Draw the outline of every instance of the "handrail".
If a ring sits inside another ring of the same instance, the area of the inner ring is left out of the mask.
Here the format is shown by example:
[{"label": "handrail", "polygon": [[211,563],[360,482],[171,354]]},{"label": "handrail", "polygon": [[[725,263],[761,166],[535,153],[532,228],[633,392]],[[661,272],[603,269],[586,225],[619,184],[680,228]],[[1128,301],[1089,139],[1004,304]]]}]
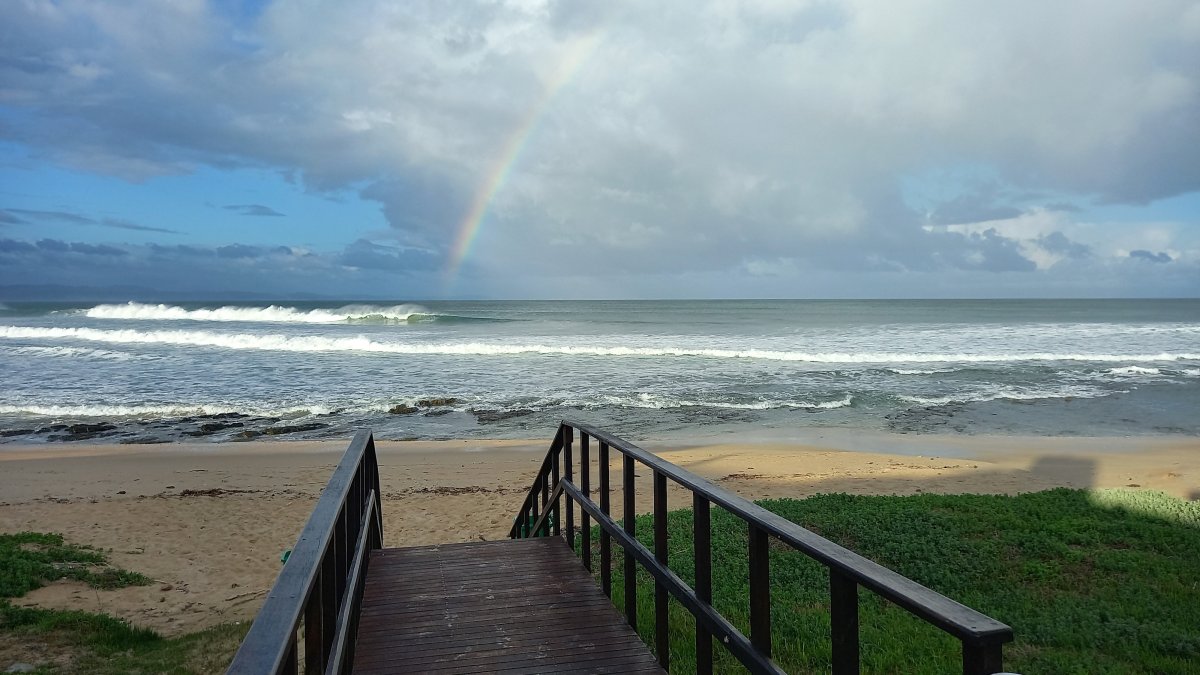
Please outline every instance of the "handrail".
[{"label": "handrail", "polygon": [[[863,586],[958,639],[963,647],[963,675],[988,675],[1002,670],[1002,645],[1014,639],[1011,628],[845,548],[614,435],[587,425],[564,420],[509,533],[514,538],[559,534],[560,498],[567,496],[566,538],[575,549],[574,504],[580,504],[583,565],[591,570],[589,521],[594,518],[600,526],[601,586],[611,598],[611,538],[624,548],[626,597],[633,597],[635,561],[655,577],[655,642],[661,666],[668,667],[666,595],[670,592],[697,618],[697,672],[711,673],[711,646],[714,635],[752,672],[782,672],[771,659],[770,602],[768,540],[772,536],[829,568],[834,674],[859,673],[858,586]],[[749,642],[711,606],[711,556],[709,508],[714,502],[747,523],[749,536],[751,632]],[[667,478],[689,490],[693,496],[696,589],[691,589],[667,568],[666,525],[666,484]],[[635,461],[653,471],[655,550],[651,552],[634,539],[634,481]],[[609,515],[609,448],[623,454],[624,525],[620,530]],[[600,506],[590,500],[590,439],[599,441]],[[573,479],[572,449],[574,430],[580,433],[578,485]],[[628,621],[637,627],[636,602],[625,601]]]},{"label": "handrail", "polygon": [[357,433],[337,466],[227,672],[231,674],[296,673],[298,669],[298,631],[303,633],[303,668],[306,673],[348,673],[350,668],[369,552],[382,547],[382,525],[378,465],[372,433],[363,429]]}]

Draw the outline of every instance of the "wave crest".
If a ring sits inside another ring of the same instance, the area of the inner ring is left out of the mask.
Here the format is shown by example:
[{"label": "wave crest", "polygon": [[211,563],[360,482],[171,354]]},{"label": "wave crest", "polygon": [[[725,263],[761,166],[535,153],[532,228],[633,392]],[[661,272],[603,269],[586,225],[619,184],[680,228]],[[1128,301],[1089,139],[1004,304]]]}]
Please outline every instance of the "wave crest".
[{"label": "wave crest", "polygon": [[297,336],[271,334],[226,333],[175,330],[167,331],[112,330],[88,328],[0,326],[0,338],[27,339],[71,339],[109,343],[156,344],[252,350],[298,352],[329,352],[352,351],[417,355],[515,356],[520,355],[639,357],[695,357],[719,359],[745,359],[821,363],[969,363],[1043,361],[1121,362],[1166,362],[1200,360],[1200,353],[1125,354],[1031,353],[954,354],[890,353],[867,352],[855,353],[836,352],[818,353],[754,349],[737,350],[713,348],[669,347],[642,347],[575,345],[460,343],[415,343],[381,342],[362,335],[351,337]]},{"label": "wave crest", "polygon": [[392,306],[348,305],[334,309],[322,309],[302,310],[292,307],[277,305],[258,307],[224,306],[212,309],[190,309],[173,305],[130,302],[121,304],[102,304],[83,311],[84,315],[90,318],[117,320],[157,320],[176,321],[181,320],[219,322],[262,322],[324,324],[341,323],[405,323],[432,319],[437,316],[419,305],[404,304]]}]

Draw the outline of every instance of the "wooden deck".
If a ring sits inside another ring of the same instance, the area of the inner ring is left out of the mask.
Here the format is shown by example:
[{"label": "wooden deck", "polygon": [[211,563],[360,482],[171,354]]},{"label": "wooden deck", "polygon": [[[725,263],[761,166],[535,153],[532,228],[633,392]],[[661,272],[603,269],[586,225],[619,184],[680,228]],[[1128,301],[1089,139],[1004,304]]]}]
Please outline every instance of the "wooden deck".
[{"label": "wooden deck", "polygon": [[377,550],[371,553],[360,617],[354,660],[355,673],[459,673],[502,672],[506,675],[521,673],[663,673],[652,655],[560,537],[539,538]]}]

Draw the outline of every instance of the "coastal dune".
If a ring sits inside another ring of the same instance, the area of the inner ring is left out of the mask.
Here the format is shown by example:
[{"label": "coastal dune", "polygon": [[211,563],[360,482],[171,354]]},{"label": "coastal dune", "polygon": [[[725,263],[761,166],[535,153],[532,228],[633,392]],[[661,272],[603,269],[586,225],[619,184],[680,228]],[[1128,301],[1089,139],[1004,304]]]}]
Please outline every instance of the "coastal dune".
[{"label": "coastal dune", "polygon": [[[283,552],[291,547],[347,444],[342,440],[227,444],[179,444],[141,448],[126,446],[5,446],[0,452],[0,531],[62,532],[68,541],[105,549],[114,564],[154,578],[152,585],[101,592],[76,583],[59,582],[24,596],[18,603],[105,612],[171,636],[254,616],[278,573]],[[1018,493],[1063,486],[1081,488],[1126,487],[1161,490],[1183,498],[1200,499],[1200,439],[1179,437],[1092,438],[949,437],[890,438],[904,454],[869,451],[887,445],[888,437],[840,439],[825,446],[778,443],[643,444],[647,449],[749,499],[807,496],[818,493],[902,494],[931,493]],[[546,441],[450,441],[378,442],[386,547],[504,538],[547,449]],[[649,471],[638,472],[639,511],[649,511]],[[689,508],[691,500],[681,491],[669,493],[670,508]],[[620,463],[613,453],[613,486],[620,486]]]}]

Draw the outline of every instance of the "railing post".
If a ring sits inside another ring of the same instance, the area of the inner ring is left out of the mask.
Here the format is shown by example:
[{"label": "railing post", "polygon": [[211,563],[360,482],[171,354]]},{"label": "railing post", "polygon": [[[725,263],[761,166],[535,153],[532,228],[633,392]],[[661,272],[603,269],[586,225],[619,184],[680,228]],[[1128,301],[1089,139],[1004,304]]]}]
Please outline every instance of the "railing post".
[{"label": "railing post", "polygon": [[334,532],[334,540],[331,546],[334,550],[335,612],[340,610],[346,586],[346,580],[348,569],[349,548],[347,544],[348,531],[344,506],[337,516]]},{"label": "railing post", "polygon": [[[611,516],[610,493],[610,476],[609,447],[607,443],[601,442],[599,448],[599,454],[600,510],[606,516]],[[602,527],[600,531],[600,572],[602,589],[606,596],[611,597],[611,535]]]},{"label": "railing post", "polygon": [[752,644],[767,657],[771,657],[771,608],[769,574],[769,560],[768,533],[752,523],[748,522],[749,550],[750,635]]},{"label": "railing post", "polygon": [[[549,501],[549,497],[551,489],[550,484],[549,466],[545,466],[545,472],[541,474],[541,500],[542,508],[544,513],[549,513],[550,509]],[[545,536],[549,534],[549,525],[540,533],[535,533],[536,536]]]},{"label": "railing post", "polygon": [[[566,425],[563,429],[563,443],[564,479],[573,483],[573,462],[572,458],[573,428]],[[566,516],[567,542],[573,552],[575,547],[574,501],[567,496],[565,503],[567,511]]]},{"label": "railing post", "polygon": [[380,487],[380,482],[377,453],[372,435],[368,440],[366,447],[366,460],[369,464],[370,470],[370,485],[374,492],[376,512],[376,537],[373,541],[374,548],[382,548],[382,493]]},{"label": "railing post", "polygon": [[306,675],[314,675],[325,672],[325,657],[322,634],[329,627],[325,626],[321,611],[322,598],[321,587],[326,582],[319,567],[314,586],[310,589],[304,612],[304,633],[305,671]]},{"label": "railing post", "polygon": [[[656,470],[653,475],[654,558],[665,567],[668,561],[667,534],[667,505],[666,476]],[[669,670],[669,657],[668,594],[665,585],[656,580],[655,585],[655,642],[659,663],[664,670]]]},{"label": "railing post", "polygon": [[829,570],[830,592],[832,656],[832,674],[837,675],[857,675],[860,671],[858,598],[858,585],[856,581],[831,566]]},{"label": "railing post", "polygon": [[535,486],[528,496],[527,501],[529,505],[529,517],[524,519],[524,538],[537,536],[537,533],[532,531],[533,525],[537,522],[540,510],[539,507],[539,495],[541,491],[537,488],[538,479],[535,479]]},{"label": "railing post", "polygon": [[[695,590],[697,599],[710,606],[712,601],[711,582],[711,528],[710,501],[698,492],[693,492],[693,535]],[[696,624],[696,671],[701,675],[711,675],[713,667],[711,634],[698,618]]]},{"label": "railing post", "polygon": [[983,645],[973,645],[963,642],[963,675],[989,675],[1003,671],[1003,662],[1002,644],[998,643]]},{"label": "railing post", "polygon": [[[590,435],[581,432],[580,437],[580,489],[585,499],[591,502],[590,487]],[[591,547],[590,515],[581,508],[581,553],[585,569],[592,572]]]},{"label": "railing post", "polygon": [[319,574],[319,587],[322,619],[323,623],[328,622],[329,630],[322,630],[322,642],[321,646],[322,660],[327,662],[336,636],[336,631],[332,629],[337,613],[338,598],[336,594],[337,584],[333,576],[336,572],[336,547],[330,541],[322,558]]},{"label": "railing post", "polygon": [[[631,456],[623,454],[623,519],[624,531],[632,537],[636,535],[636,527],[635,514],[636,510],[635,473],[635,465],[634,460]],[[626,548],[624,552],[624,592],[626,615],[629,623],[636,632],[638,628],[637,609],[636,561],[631,551]]]},{"label": "railing post", "polygon": [[283,675],[297,675],[298,671],[298,660],[296,632],[294,626],[289,638],[286,654],[282,667],[282,671]]},{"label": "railing post", "polygon": [[[561,515],[561,496],[555,500],[553,507],[554,511],[553,521],[551,525],[553,536],[559,536],[561,530],[560,525]],[[551,490],[557,487],[560,481],[560,465],[559,452],[554,452],[551,457],[552,486]]]}]

